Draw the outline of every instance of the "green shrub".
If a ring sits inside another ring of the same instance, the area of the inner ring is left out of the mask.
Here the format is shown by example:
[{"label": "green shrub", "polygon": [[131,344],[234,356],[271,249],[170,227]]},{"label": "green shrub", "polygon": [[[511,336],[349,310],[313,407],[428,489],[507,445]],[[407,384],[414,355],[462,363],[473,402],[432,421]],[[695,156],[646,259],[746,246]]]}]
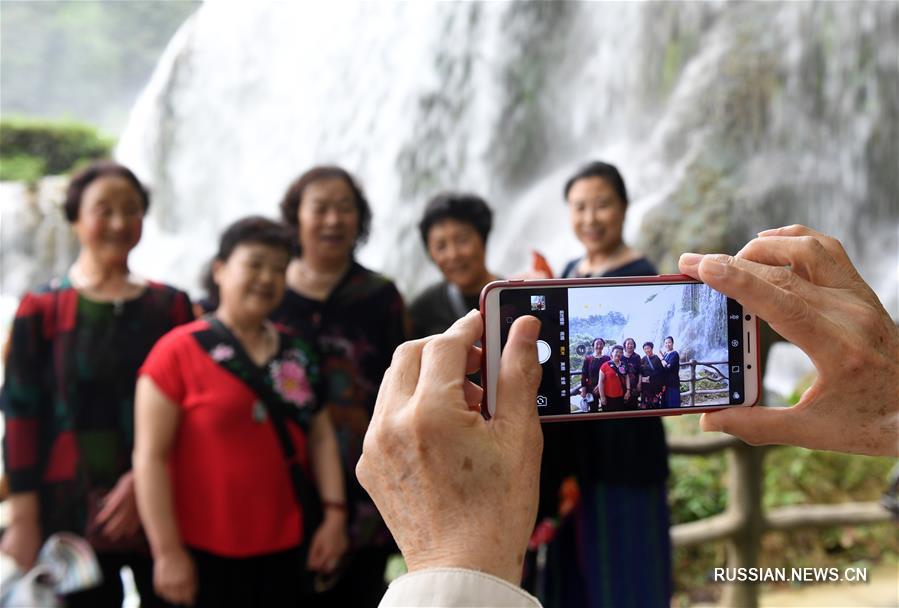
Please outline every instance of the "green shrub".
[{"label": "green shrub", "polygon": [[0,166],[3,180],[33,181],[44,175],[65,174],[87,161],[109,156],[114,142],[92,126],[71,121],[51,121],[23,118],[0,119]]},{"label": "green shrub", "polygon": [[35,182],[45,174],[45,165],[42,159],[37,157],[19,154],[10,156],[4,155],[0,156],[0,181],[18,181]]}]

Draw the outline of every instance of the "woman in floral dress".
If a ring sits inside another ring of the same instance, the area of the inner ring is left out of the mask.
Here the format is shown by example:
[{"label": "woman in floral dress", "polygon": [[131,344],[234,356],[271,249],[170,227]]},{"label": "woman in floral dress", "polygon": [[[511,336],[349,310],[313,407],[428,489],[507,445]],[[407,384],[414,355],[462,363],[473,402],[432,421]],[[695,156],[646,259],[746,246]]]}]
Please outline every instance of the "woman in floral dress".
[{"label": "woman in floral dress", "polygon": [[[318,356],[311,340],[276,327],[267,319],[283,296],[292,240],[282,225],[255,216],[238,221],[225,231],[212,270],[220,294],[216,313],[167,334],[157,343],[141,369],[136,398],[136,441],[134,463],[139,508],[155,559],[154,582],[157,592],[172,603],[199,606],[297,606],[302,598],[301,562],[305,560],[310,570],[325,573],[333,570],[347,546],[345,489],[335,433],[328,412],[321,408]],[[321,504],[304,503],[301,489],[314,480]],[[314,510],[323,512],[320,524],[307,516]]]}]

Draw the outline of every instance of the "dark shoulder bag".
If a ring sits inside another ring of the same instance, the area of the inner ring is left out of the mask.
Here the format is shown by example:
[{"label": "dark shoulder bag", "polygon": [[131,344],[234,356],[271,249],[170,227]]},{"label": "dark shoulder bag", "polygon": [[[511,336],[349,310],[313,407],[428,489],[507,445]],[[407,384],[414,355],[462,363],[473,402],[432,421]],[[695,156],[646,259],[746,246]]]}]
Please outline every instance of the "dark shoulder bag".
[{"label": "dark shoulder bag", "polygon": [[301,467],[296,448],[290,436],[285,421],[286,414],[292,407],[266,382],[261,368],[252,361],[236,337],[216,317],[206,317],[211,328],[193,333],[194,337],[203,349],[209,354],[218,345],[224,342],[233,348],[234,356],[231,360],[238,365],[228,365],[228,361],[217,361],[217,363],[248,386],[257,396],[265,408],[273,426],[284,455],[296,499],[302,513],[304,544],[308,544],[308,540],[323,521],[323,508],[318,493]]}]

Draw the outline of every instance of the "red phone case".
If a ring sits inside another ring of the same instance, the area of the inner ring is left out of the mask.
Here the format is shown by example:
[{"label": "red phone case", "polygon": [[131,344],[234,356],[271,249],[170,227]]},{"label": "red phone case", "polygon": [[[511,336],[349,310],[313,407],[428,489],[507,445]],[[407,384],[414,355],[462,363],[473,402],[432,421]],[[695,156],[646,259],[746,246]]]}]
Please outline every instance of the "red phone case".
[{"label": "red phone case", "polygon": [[[544,287],[607,285],[625,284],[632,285],[637,284],[699,282],[686,274],[627,277],[603,277],[578,279],[514,280],[494,281],[484,287],[480,296],[480,311],[484,327],[481,340],[482,345],[481,376],[484,400],[481,404],[482,415],[486,418],[490,418],[488,406],[486,399],[488,394],[487,343],[486,328],[487,322],[485,305],[487,294],[494,289],[508,287],[521,287],[524,283],[529,287]],[[588,420],[667,416],[699,413],[715,411],[732,407],[751,407],[758,403],[761,393],[761,366],[757,363],[756,368],[757,385],[759,389],[755,401],[740,406],[724,405],[670,409],[658,409],[627,412],[585,413],[540,417],[542,423],[559,422],[575,420]],[[759,317],[754,314],[756,327],[754,349],[759,354]]]}]

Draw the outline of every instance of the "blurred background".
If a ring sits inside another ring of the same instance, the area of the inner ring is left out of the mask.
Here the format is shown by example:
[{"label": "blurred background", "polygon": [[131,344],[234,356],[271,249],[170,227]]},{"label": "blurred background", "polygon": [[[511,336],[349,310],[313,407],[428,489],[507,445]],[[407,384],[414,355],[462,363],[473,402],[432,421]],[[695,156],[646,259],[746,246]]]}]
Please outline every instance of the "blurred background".
[{"label": "blurred background", "polygon": [[[135,272],[199,293],[199,274],[225,224],[248,213],[274,214],[288,182],[314,163],[340,163],[360,177],[374,209],[373,235],[359,253],[359,261],[392,277],[408,299],[438,277],[419,241],[416,225],[428,196],[447,188],[475,191],[489,200],[496,214],[487,266],[506,276],[526,269],[531,248],[543,252],[556,270],[582,250],[568,226],[562,190],[565,178],[587,160],[602,159],[620,167],[632,195],[625,235],[664,272],[674,271],[679,252],[735,251],[762,229],[799,222],[838,237],[895,320],[899,310],[899,2],[656,3],[506,2],[333,3],[51,2],[1,0],[0,9],[0,320],[5,330],[23,291],[65,271],[75,256],[75,241],[58,208],[68,173],[93,158],[113,154],[150,186],[154,198],[142,241],[132,258]],[[766,566],[866,566],[887,586],[840,586],[802,605],[897,605],[899,535],[893,522],[768,532],[760,537],[758,562]],[[766,451],[757,481],[762,508],[879,501],[896,461],[779,448]],[[673,455],[669,495],[675,524],[692,523],[727,510],[733,457],[719,451],[698,456]],[[709,582],[712,567],[725,565],[726,541],[681,544],[675,554],[676,606],[722,602],[722,585]],[[812,379],[808,360],[782,342],[771,350],[765,384],[770,404],[793,403]],[[809,589],[765,586],[763,605],[800,605]],[[665,421],[672,438],[697,433],[696,416]]]}]

